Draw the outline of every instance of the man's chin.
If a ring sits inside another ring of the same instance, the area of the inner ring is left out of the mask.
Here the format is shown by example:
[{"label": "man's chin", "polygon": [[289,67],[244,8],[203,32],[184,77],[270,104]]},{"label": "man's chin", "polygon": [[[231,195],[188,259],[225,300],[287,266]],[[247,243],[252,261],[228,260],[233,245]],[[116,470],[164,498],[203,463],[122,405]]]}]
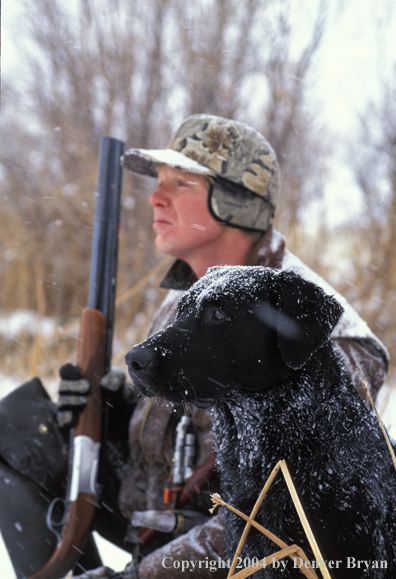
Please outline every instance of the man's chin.
[{"label": "man's chin", "polygon": [[157,248],[161,253],[177,258],[177,253],[175,250],[175,246],[174,246],[169,237],[164,235],[159,232],[157,232],[157,236],[155,240],[155,244]]}]

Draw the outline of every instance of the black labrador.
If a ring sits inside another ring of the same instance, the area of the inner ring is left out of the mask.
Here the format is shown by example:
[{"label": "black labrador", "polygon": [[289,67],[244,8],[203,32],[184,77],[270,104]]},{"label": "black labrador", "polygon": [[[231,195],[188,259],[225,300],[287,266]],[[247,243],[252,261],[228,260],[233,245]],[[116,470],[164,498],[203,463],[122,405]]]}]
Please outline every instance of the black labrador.
[{"label": "black labrador", "polygon": [[[339,303],[320,288],[292,271],[279,271],[262,267],[214,267],[180,299],[176,321],[127,353],[126,359],[133,382],[145,396],[155,395],[176,403],[192,402],[202,408],[209,408],[212,416],[216,457],[221,477],[223,499],[245,513],[249,514],[266,480],[279,460],[285,461],[332,579],[357,578],[396,578],[396,471],[375,414],[370,412],[352,385],[339,353],[330,340],[330,334],[344,311]],[[316,569],[322,564],[315,559],[282,476],[278,474],[261,507],[256,520],[289,545],[297,544],[303,549]],[[251,529],[241,559],[262,558],[280,549],[256,530]],[[254,577],[302,577],[299,560],[289,558],[259,571]],[[233,555],[245,525],[242,519],[226,509],[225,538],[229,557]]]}]

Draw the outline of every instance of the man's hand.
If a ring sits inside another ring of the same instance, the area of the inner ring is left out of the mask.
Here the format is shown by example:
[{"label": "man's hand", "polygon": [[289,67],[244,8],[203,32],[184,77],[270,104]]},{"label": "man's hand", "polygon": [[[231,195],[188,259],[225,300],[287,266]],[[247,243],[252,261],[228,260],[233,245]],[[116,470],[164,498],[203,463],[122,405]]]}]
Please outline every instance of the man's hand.
[{"label": "man's hand", "polygon": [[106,374],[105,374],[101,380],[100,385],[104,388],[110,391],[115,392],[119,391],[123,387],[125,383],[125,374],[120,368],[116,367],[112,367],[110,371]]},{"label": "man's hand", "polygon": [[[88,381],[82,377],[80,369],[72,364],[68,363],[60,367],[60,376],[61,380],[58,388],[59,396],[57,403],[57,416],[58,424],[62,427],[72,427],[77,421],[79,414],[85,407],[87,403],[87,397],[90,393],[90,385]],[[113,392],[118,392],[122,387],[124,391],[125,376],[124,372],[118,368],[113,368],[101,380],[100,385],[107,390]]]},{"label": "man's hand", "polygon": [[82,378],[81,370],[77,366],[67,363],[61,367],[59,372],[61,380],[58,389],[59,397],[57,403],[57,417],[58,423],[61,427],[72,426],[76,423],[79,414],[85,407],[87,403],[87,399],[90,389],[90,385],[88,381]]}]

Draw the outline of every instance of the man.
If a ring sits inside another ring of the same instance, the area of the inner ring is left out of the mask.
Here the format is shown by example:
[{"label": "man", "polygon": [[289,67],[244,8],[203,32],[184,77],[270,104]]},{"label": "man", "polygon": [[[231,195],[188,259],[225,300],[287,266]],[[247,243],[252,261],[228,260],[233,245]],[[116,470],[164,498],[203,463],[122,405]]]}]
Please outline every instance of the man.
[{"label": "man", "polygon": [[[382,385],[387,371],[388,359],[385,348],[341,296],[285,249],[285,239],[271,227],[280,187],[279,171],[275,153],[263,136],[244,124],[210,115],[194,115],[183,122],[166,150],[130,150],[124,155],[123,165],[133,172],[158,177],[158,187],[149,199],[153,208],[157,247],[160,251],[174,257],[175,261],[162,284],[169,292],[153,321],[150,332],[155,332],[172,322],[181,293],[213,265],[262,265],[275,268],[293,267],[305,276],[322,285],[341,300],[346,312],[331,337],[340,348],[356,388],[362,393],[361,381],[356,369],[367,382],[374,396]],[[131,416],[129,431],[129,455],[127,464],[118,477],[118,484],[108,483],[113,502],[117,493],[123,539],[123,546],[134,552],[141,526],[147,526],[148,511],[156,511],[153,526],[161,526],[165,487],[174,474],[171,463],[176,460],[177,442],[175,431],[181,423],[180,410],[167,403],[141,397],[132,401],[126,416]],[[153,542],[142,547],[131,565],[120,575],[104,567],[86,573],[80,577],[147,579],[184,577],[185,571],[181,561],[195,561],[194,577],[226,577],[229,569],[210,563],[224,556],[221,513],[209,518],[209,492],[199,493]],[[209,415],[200,408],[184,409],[186,429],[196,440],[190,466],[196,469],[207,463],[213,451]],[[59,421],[66,423],[74,409],[84,404],[85,392],[77,378],[63,369],[59,406]],[[113,504],[111,517],[103,496],[95,524],[98,531],[120,545],[119,533],[112,538],[109,529],[116,526],[114,514],[118,507]],[[116,474],[117,440],[110,434],[107,446],[113,453],[113,459],[107,457],[108,470]],[[111,386],[116,408],[125,393],[125,388],[113,373]],[[218,481],[215,477],[209,485],[212,493]]]}]

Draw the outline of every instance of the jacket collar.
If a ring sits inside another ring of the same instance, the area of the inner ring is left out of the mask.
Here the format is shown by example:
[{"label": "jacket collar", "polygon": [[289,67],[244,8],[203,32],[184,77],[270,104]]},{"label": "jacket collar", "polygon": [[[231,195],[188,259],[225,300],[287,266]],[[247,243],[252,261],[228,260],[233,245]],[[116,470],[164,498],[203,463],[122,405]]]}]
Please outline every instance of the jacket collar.
[{"label": "jacket collar", "polygon": [[[277,269],[281,269],[285,248],[285,237],[272,227],[267,233],[262,236],[253,248],[247,259],[246,265],[260,265]],[[182,260],[179,259],[174,262],[159,286],[166,289],[187,290],[197,279],[195,274],[188,264]]]}]

